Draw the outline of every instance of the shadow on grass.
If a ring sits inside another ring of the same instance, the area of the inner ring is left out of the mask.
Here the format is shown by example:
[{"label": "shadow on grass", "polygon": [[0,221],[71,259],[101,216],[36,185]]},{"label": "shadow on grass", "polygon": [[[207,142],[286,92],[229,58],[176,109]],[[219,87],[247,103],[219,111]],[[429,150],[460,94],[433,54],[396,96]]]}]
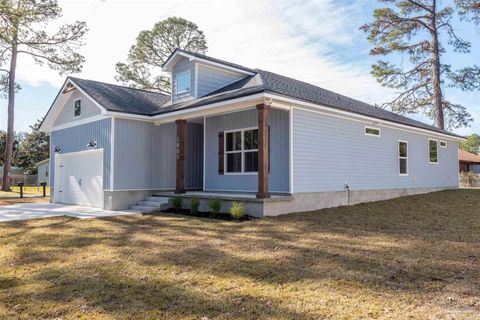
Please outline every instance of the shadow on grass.
[{"label": "shadow on grass", "polygon": [[[467,297],[480,296],[480,211],[480,192],[474,189],[442,192],[393,200],[250,221],[242,224],[167,214],[113,217],[92,220],[56,219],[34,222],[10,223],[5,227],[4,238],[0,238],[0,245],[5,245],[18,238],[23,249],[14,246],[14,256],[7,262],[14,268],[33,268],[28,282],[45,284],[34,293],[17,292],[18,283],[12,275],[0,279],[0,299],[3,291],[8,291],[6,302],[13,306],[18,300],[27,298],[33,303],[70,304],[80,299],[99,312],[105,312],[117,318],[135,317],[140,309],[143,317],[211,317],[222,316],[228,318],[316,318],[309,308],[298,310],[277,295],[285,285],[295,288],[286,301],[293,302],[296,294],[309,296],[304,291],[307,284],[316,288],[333,283],[332,292],[346,290],[341,296],[356,290],[390,296],[405,292],[419,301],[439,294],[453,285]],[[227,285],[240,282],[253,287],[248,291],[229,289]],[[231,294],[218,294],[227,290]]]}]

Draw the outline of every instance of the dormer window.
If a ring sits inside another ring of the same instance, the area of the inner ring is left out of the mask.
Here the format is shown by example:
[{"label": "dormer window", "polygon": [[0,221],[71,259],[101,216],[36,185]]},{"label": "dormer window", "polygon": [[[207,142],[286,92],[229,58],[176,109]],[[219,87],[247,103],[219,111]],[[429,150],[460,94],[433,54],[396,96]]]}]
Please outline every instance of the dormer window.
[{"label": "dormer window", "polygon": [[177,74],[176,77],[175,82],[176,80],[176,86],[175,86],[177,94],[181,93],[188,92],[191,90],[191,74],[190,70],[186,70],[188,71],[184,71]]},{"label": "dormer window", "polygon": [[81,114],[81,99],[75,99],[73,105],[73,114],[74,118],[79,117]]}]

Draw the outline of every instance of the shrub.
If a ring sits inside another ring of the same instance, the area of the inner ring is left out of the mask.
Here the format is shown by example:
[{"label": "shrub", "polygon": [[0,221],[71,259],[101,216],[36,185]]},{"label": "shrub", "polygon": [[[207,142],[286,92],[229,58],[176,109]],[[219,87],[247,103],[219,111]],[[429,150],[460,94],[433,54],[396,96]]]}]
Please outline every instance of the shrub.
[{"label": "shrub", "polygon": [[174,209],[178,211],[182,209],[183,203],[183,199],[179,197],[171,197],[169,200],[169,202],[170,206],[174,208]]},{"label": "shrub", "polygon": [[471,187],[473,186],[473,182],[479,178],[479,176],[475,173],[470,171],[466,172],[462,171],[460,174],[460,178],[465,185],[467,187]]},{"label": "shrub", "polygon": [[221,207],[221,203],[219,199],[211,199],[208,201],[208,205],[212,212],[212,213],[217,214],[220,212]]},{"label": "shrub", "polygon": [[245,210],[244,205],[243,203],[239,202],[233,202],[231,207],[230,209],[230,213],[234,219],[238,220],[242,218],[244,215]]},{"label": "shrub", "polygon": [[200,210],[199,209],[200,202],[198,198],[192,198],[190,201],[190,210],[192,213],[196,213]]}]

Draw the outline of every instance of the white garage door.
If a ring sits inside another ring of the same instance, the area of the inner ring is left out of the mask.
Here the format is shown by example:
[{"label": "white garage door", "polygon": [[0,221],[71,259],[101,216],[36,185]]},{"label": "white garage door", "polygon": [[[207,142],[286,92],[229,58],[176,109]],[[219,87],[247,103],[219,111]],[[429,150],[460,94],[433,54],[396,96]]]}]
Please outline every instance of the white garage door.
[{"label": "white garage door", "polygon": [[54,198],[55,202],[61,203],[82,205],[103,208],[103,149],[85,151],[61,154],[55,155],[55,175]]}]

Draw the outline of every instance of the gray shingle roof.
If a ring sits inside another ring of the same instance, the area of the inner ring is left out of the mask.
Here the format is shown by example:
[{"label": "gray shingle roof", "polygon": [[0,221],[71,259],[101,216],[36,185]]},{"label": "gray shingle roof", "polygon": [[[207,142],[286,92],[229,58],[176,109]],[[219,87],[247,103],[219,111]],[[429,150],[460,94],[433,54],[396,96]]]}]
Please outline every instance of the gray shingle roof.
[{"label": "gray shingle roof", "polygon": [[105,83],[101,82],[70,77],[70,79],[103,107],[110,111],[123,112],[142,115],[149,115],[159,111],[164,104],[170,101],[170,95],[162,93],[148,91],[127,87]]},{"label": "gray shingle roof", "polygon": [[460,136],[413,119],[400,115],[336,93],[308,83],[259,69],[251,69],[200,54],[177,49],[182,52],[215,62],[243,69],[255,73],[197,99],[178,103],[170,104],[170,95],[120,86],[89,80],[70,78],[107,110],[128,113],[151,116],[194,108],[214,103],[264,92],[272,93],[330,107],[334,109],[340,110],[428,130],[453,136],[460,137]]}]

